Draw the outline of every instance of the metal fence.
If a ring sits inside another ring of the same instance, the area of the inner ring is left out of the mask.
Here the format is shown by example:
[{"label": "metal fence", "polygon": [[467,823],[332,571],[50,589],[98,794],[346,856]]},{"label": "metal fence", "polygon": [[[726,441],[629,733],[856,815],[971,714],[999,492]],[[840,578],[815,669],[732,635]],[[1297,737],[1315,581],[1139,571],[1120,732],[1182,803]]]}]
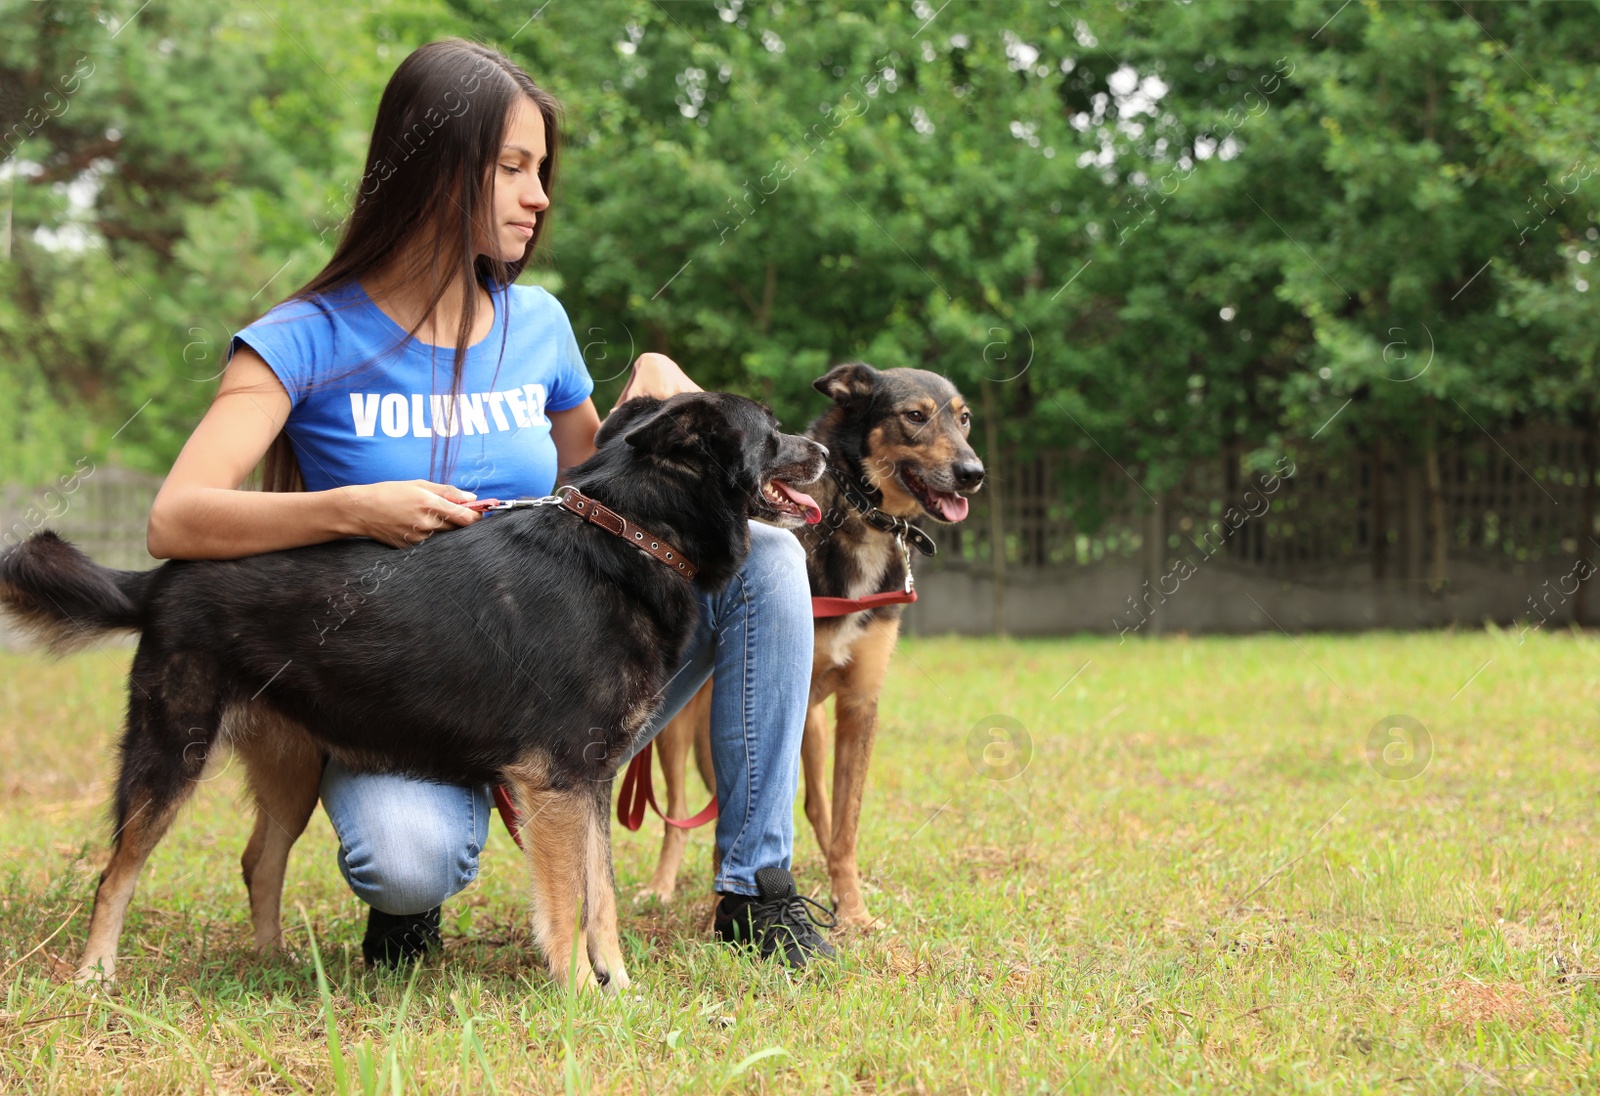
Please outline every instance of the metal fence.
[{"label": "metal fence", "polygon": [[[941,552],[918,565],[927,601],[908,618],[910,630],[1006,631],[1008,596],[1012,626],[1031,631],[1113,630],[1119,605],[1132,604],[1187,568],[1207,570],[1187,602],[1164,611],[1173,624],[1195,630],[1248,630],[1266,618],[1252,612],[1239,616],[1231,590],[1253,590],[1254,601],[1296,589],[1305,592],[1294,628],[1400,626],[1520,618],[1543,596],[1542,620],[1587,622],[1584,584],[1565,583],[1556,602],[1539,585],[1600,554],[1596,530],[1596,439],[1574,429],[1540,427],[1443,447],[1431,458],[1400,446],[1297,454],[1292,463],[1253,469],[1239,452],[1196,465],[1170,490],[1152,497],[1108,461],[1091,500],[1084,495],[1083,453],[986,454],[991,476],[964,524],[931,528]],[[145,549],[145,527],[159,477],[84,463],[50,487],[0,487],[0,522],[7,545],[42,527],[52,528],[107,566],[136,569],[155,565]]]},{"label": "metal fence", "polygon": [[1026,458],[1004,453],[993,460],[988,488],[975,497],[968,521],[932,530],[943,549],[931,567],[992,568],[997,535],[1005,547],[1002,566],[1045,569],[1147,557],[1162,567],[1201,550],[1285,579],[1313,578],[1332,570],[1366,569],[1374,579],[1448,580],[1452,562],[1493,566],[1513,575],[1530,562],[1595,553],[1594,507],[1589,440],[1578,429],[1538,428],[1440,450],[1433,464],[1391,449],[1301,455],[1272,467],[1252,471],[1237,453],[1192,467],[1175,488],[1155,498],[1113,467],[1107,468],[1099,494],[1103,515],[1091,523],[1079,519],[1086,508],[1070,497],[1066,466],[1085,457],[1060,451]]},{"label": "metal fence", "polygon": [[151,504],[162,478],[84,461],[48,486],[0,485],[0,542],[9,547],[40,529],[49,528],[77,545],[99,563],[123,569],[144,569],[157,564],[146,550],[146,532]]}]

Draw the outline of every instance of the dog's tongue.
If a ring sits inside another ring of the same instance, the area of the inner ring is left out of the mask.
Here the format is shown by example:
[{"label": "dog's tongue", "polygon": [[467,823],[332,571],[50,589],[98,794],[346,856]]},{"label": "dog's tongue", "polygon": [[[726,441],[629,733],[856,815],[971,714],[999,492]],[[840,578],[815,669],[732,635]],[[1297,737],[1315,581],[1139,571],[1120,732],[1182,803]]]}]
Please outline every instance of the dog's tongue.
[{"label": "dog's tongue", "polygon": [[808,495],[795,489],[783,481],[774,479],[772,483],[775,489],[790,501],[804,509],[806,524],[816,524],[822,520],[822,513],[818,504]]},{"label": "dog's tongue", "polygon": [[941,492],[935,495],[935,499],[945,520],[952,523],[962,521],[969,515],[969,499],[953,492],[945,493]]}]

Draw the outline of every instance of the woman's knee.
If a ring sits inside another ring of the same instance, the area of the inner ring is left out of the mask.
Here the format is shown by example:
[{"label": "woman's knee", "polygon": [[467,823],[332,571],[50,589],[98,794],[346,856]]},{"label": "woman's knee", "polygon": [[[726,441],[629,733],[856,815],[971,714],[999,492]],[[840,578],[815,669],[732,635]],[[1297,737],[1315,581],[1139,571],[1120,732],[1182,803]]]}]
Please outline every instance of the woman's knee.
[{"label": "woman's knee", "polygon": [[446,786],[380,774],[351,774],[331,764],[323,784],[323,799],[340,841],[339,868],[355,894],[370,905],[395,916],[430,910],[467,886],[477,876],[479,852],[487,835],[488,808],[481,789]]},{"label": "woman's knee", "polygon": [[752,523],[750,553],[741,572],[747,584],[778,590],[806,590],[808,595],[808,580],[806,574],[806,552],[798,537],[788,530]]},{"label": "woman's knee", "polygon": [[467,834],[447,834],[435,827],[422,825],[368,835],[351,849],[341,848],[341,868],[353,892],[363,901],[387,913],[398,915],[421,913],[437,906],[466,887],[477,876],[479,847]]},{"label": "woman's knee", "polygon": [[752,524],[750,557],[742,574],[744,603],[754,609],[752,627],[762,642],[776,645],[766,656],[793,663],[797,671],[808,678],[812,661],[814,628],[810,586],[806,568],[806,552],[799,539],[787,530]]}]

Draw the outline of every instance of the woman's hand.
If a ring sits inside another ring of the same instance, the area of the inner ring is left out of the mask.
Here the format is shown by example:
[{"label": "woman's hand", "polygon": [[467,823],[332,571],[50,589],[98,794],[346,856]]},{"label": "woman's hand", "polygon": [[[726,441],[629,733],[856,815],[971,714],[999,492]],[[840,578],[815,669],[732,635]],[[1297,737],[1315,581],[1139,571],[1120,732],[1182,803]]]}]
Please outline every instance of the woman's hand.
[{"label": "woman's hand", "polygon": [[629,380],[618,397],[617,406],[634,397],[649,396],[664,399],[685,392],[699,392],[704,390],[690,379],[673,360],[659,353],[644,353],[636,360]]},{"label": "woman's hand", "polygon": [[353,533],[396,547],[415,546],[442,529],[463,527],[479,520],[483,515],[461,504],[476,501],[476,495],[450,485],[421,480],[381,482],[369,485],[354,485],[336,490],[346,503]]},{"label": "woman's hand", "polygon": [[[616,407],[634,397],[650,396],[662,399],[684,392],[704,391],[689,378],[676,363],[664,355],[656,353],[645,353],[636,360],[630,378],[617,399]],[[551,412],[552,436],[557,448],[559,466],[564,472],[594,454],[593,438],[601,422],[591,400],[586,400],[581,404],[562,412]]]}]

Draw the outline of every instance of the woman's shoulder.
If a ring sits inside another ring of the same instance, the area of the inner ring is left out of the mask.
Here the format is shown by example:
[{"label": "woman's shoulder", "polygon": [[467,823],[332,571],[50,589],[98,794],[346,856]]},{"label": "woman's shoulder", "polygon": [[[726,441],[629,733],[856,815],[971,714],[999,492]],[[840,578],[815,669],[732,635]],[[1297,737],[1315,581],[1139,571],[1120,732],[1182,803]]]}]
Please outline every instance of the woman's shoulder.
[{"label": "woman's shoulder", "polygon": [[566,311],[557,298],[548,290],[541,285],[514,283],[507,288],[508,312],[522,321],[534,320],[567,323],[568,319]]},{"label": "woman's shoulder", "polygon": [[243,330],[258,334],[277,332],[303,337],[331,336],[342,315],[360,307],[348,288],[304,296],[292,297],[279,303],[249,325]]},{"label": "woman's shoulder", "polygon": [[232,337],[229,354],[241,344],[249,346],[266,361],[296,400],[318,374],[335,362],[360,354],[370,341],[361,335],[365,325],[358,319],[353,324],[351,312],[360,313],[360,305],[348,287],[318,294],[298,295],[278,304]]},{"label": "woman's shoulder", "polygon": [[573,326],[564,308],[553,294],[542,286],[530,284],[512,284],[507,291],[508,340],[514,357],[527,362],[544,362],[551,371],[546,380],[550,396],[549,411],[565,410],[588,398],[593,388]]}]

